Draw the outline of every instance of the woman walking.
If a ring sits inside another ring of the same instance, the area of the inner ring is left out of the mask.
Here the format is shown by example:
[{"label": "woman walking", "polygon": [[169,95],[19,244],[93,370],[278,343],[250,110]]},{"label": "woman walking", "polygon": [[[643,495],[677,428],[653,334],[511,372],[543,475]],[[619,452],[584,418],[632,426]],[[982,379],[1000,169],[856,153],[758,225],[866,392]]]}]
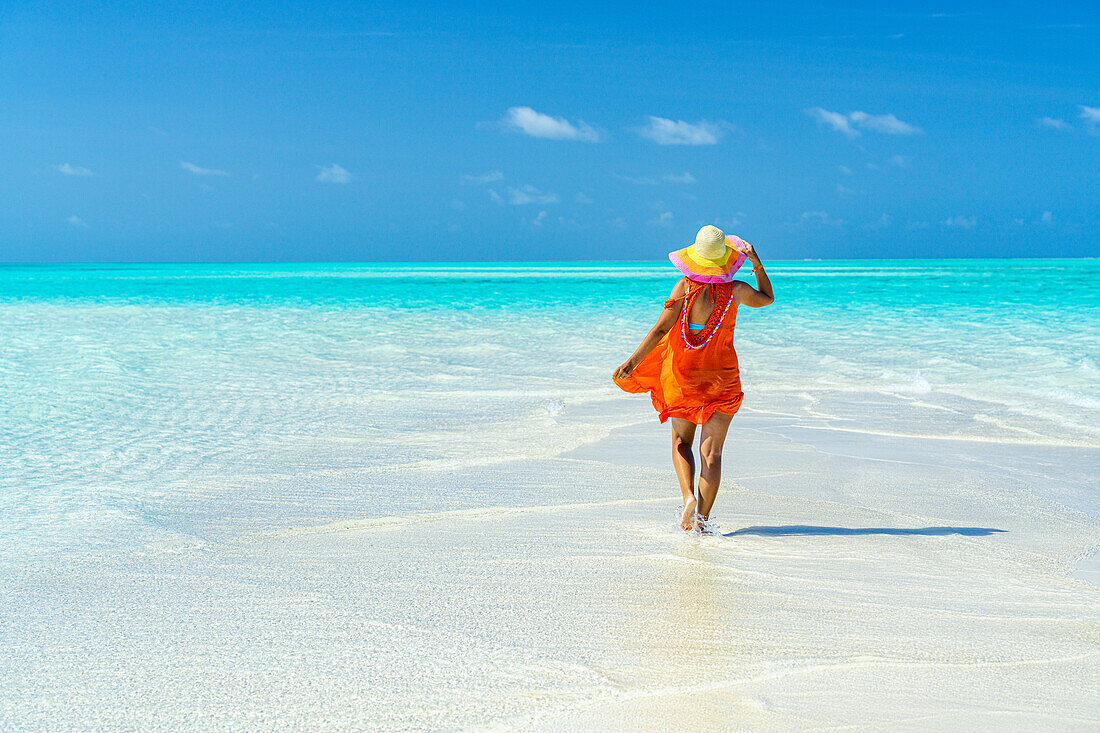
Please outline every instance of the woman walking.
[{"label": "woman walking", "polygon": [[[660,317],[630,358],[617,369],[612,377],[623,391],[635,393],[649,392],[661,422],[672,419],[673,462],[683,495],[684,504],[680,527],[686,531],[702,530],[708,520],[720,485],[722,449],[732,417],[739,409],[743,396],[733,338],[738,304],[758,308],[774,302],[773,288],[753,247],[736,236],[726,236],[719,228],[708,225],[699,230],[694,244],[669,254],[669,258],[685,276],[676,283]],[[752,262],[757,288],[733,278],[734,273],[747,260]],[[697,427],[701,425],[699,446],[700,470],[696,495],[693,445]]]}]

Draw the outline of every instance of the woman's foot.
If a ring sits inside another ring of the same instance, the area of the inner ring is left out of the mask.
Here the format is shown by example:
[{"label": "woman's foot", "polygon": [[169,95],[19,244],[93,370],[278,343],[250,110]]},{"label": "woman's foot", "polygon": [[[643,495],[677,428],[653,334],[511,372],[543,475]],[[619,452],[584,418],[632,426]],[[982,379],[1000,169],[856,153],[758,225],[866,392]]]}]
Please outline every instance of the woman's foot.
[{"label": "woman's foot", "polygon": [[695,497],[685,499],[680,526],[683,531],[692,531],[694,525],[695,511],[697,504]]},{"label": "woman's foot", "polygon": [[718,533],[718,527],[710,522],[709,518],[696,513],[693,517],[691,529],[697,533],[707,535]]}]

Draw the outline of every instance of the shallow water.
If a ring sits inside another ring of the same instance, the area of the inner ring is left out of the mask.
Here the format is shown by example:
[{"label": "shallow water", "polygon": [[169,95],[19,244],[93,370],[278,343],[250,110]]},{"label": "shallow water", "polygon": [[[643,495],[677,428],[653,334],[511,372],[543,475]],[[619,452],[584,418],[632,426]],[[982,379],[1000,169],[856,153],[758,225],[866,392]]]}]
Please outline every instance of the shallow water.
[{"label": "shallow water", "polygon": [[[76,538],[64,525],[74,522],[109,544],[114,523],[125,520],[126,535],[169,529],[201,534],[340,514],[350,500],[356,516],[413,509],[476,506],[483,498],[442,489],[394,496],[367,486],[318,489],[310,507],[292,486],[300,470],[349,469],[384,472],[398,466],[469,466],[515,456],[549,456],[603,434],[607,426],[602,418],[561,426],[561,410],[618,394],[607,375],[626,357],[651,323],[676,276],[668,265],[547,263],[527,265],[453,265],[438,268],[352,265],[209,265],[4,267],[0,273],[0,458],[4,463],[5,551],[17,555],[45,535]],[[814,411],[863,430],[1095,445],[1100,437],[1100,272],[1099,261],[778,262],[770,267],[779,301],[771,308],[741,312],[737,339],[748,408],[765,409],[771,393],[815,395]],[[899,420],[897,416],[847,415],[829,404],[830,395],[855,392],[895,395],[924,408],[933,419]],[[217,506],[211,516],[195,517],[179,503]],[[252,500],[260,486],[267,500]]]}]

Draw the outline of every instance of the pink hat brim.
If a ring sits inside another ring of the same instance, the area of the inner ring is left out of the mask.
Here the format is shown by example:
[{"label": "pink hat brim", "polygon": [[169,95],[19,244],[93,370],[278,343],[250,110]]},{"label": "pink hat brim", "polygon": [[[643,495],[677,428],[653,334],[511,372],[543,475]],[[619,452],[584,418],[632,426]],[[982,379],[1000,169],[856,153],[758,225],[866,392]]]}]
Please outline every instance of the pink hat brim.
[{"label": "pink hat brim", "polygon": [[723,274],[702,274],[692,269],[689,263],[685,262],[680,255],[681,250],[670,252],[668,256],[670,260],[685,276],[694,281],[704,283],[723,283],[732,281],[734,274],[743,264],[748,257],[733,243],[744,243],[741,239],[733,235],[727,235],[727,246],[736,251],[738,255],[735,259],[730,260],[728,269]]}]

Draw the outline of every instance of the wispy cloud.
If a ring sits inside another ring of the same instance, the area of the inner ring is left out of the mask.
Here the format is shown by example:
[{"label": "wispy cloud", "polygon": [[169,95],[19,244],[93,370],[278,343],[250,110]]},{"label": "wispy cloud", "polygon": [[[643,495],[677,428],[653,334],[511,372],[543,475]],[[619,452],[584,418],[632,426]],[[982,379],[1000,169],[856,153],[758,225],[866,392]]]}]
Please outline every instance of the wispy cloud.
[{"label": "wispy cloud", "polygon": [[575,199],[574,199],[576,203],[584,205],[590,205],[594,203],[594,200],[589,196],[582,192],[576,194]]},{"label": "wispy cloud", "polygon": [[93,176],[94,174],[90,169],[79,166],[73,166],[68,163],[58,164],[52,167],[60,173],[69,176]]},{"label": "wispy cloud", "polygon": [[[722,217],[712,217],[709,222],[729,233],[733,229],[741,226],[742,220],[747,216],[745,212],[741,211],[736,211],[733,216],[728,218]],[[709,221],[704,220],[700,220],[695,223],[701,227]]]},{"label": "wispy cloud", "polygon": [[853,128],[847,116],[843,114],[826,110],[819,107],[815,107],[806,110],[806,113],[821,123],[830,127],[834,130],[845,134],[850,137],[858,136],[859,132]]},{"label": "wispy cloud", "polygon": [[899,135],[912,135],[921,133],[920,128],[900,120],[893,114],[870,115],[860,111],[849,112],[849,118],[859,127],[884,134]]},{"label": "wispy cloud", "polygon": [[580,120],[574,124],[563,118],[540,113],[529,107],[513,107],[508,109],[503,122],[504,127],[534,137],[559,140],[571,140],[585,142],[598,142],[602,135],[594,128]]},{"label": "wispy cloud", "polygon": [[1041,127],[1061,131],[1065,131],[1071,129],[1072,125],[1061,119],[1043,116],[1037,119],[1037,124]]},{"label": "wispy cloud", "polygon": [[513,205],[523,205],[535,203],[542,204],[552,204],[557,203],[559,199],[557,195],[552,193],[543,192],[533,186],[528,184],[518,188],[508,188],[509,203]]},{"label": "wispy cloud", "polygon": [[75,215],[73,215],[67,218],[67,222],[73,227],[83,229],[90,228],[88,224],[82,219]]},{"label": "wispy cloud", "polygon": [[920,134],[924,132],[917,126],[904,122],[891,113],[872,115],[858,110],[844,113],[827,110],[819,107],[814,107],[806,110],[807,114],[822,124],[851,138],[857,137],[862,129],[882,134],[897,135],[911,135]]},{"label": "wispy cloud", "polygon": [[1044,223],[1051,223],[1053,220],[1053,216],[1051,211],[1043,211],[1041,217],[1041,221]]},{"label": "wispy cloud", "polygon": [[1092,134],[1100,134],[1100,108],[1082,105],[1078,105],[1081,112],[1080,117],[1085,121],[1086,129]]},{"label": "wispy cloud", "polygon": [[631,183],[639,185],[658,185],[663,182],[677,184],[692,184],[697,181],[688,171],[681,174],[667,174],[659,177],[653,176],[648,176],[636,177],[619,174],[612,174],[619,179]]},{"label": "wispy cloud", "polygon": [[720,126],[704,120],[694,124],[683,121],[676,121],[654,116],[650,116],[646,125],[637,129],[639,135],[655,142],[660,145],[712,145],[717,143],[721,133]]},{"label": "wispy cloud", "polygon": [[805,226],[823,226],[827,225],[834,226],[838,226],[844,224],[843,220],[833,218],[826,211],[807,211],[801,213],[798,219],[794,224]]},{"label": "wispy cloud", "polygon": [[661,213],[652,221],[650,223],[656,226],[670,226],[674,217],[672,212],[665,212]]},{"label": "wispy cloud", "polygon": [[181,168],[193,174],[201,176],[228,176],[227,172],[223,170],[200,167],[189,162],[181,162]]},{"label": "wispy cloud", "polygon": [[943,224],[948,227],[971,229],[975,228],[977,221],[974,216],[954,216],[944,220]]},{"label": "wispy cloud", "polygon": [[894,219],[888,213],[883,213],[880,218],[868,225],[868,228],[872,230],[880,230],[890,228]]},{"label": "wispy cloud", "polygon": [[322,183],[347,184],[351,182],[353,178],[352,174],[341,166],[334,163],[327,166],[317,166],[319,170],[315,180]]},{"label": "wispy cloud", "polygon": [[481,185],[496,182],[503,180],[504,176],[502,172],[498,170],[493,170],[481,175],[465,175],[464,178],[467,182],[473,183]]}]

